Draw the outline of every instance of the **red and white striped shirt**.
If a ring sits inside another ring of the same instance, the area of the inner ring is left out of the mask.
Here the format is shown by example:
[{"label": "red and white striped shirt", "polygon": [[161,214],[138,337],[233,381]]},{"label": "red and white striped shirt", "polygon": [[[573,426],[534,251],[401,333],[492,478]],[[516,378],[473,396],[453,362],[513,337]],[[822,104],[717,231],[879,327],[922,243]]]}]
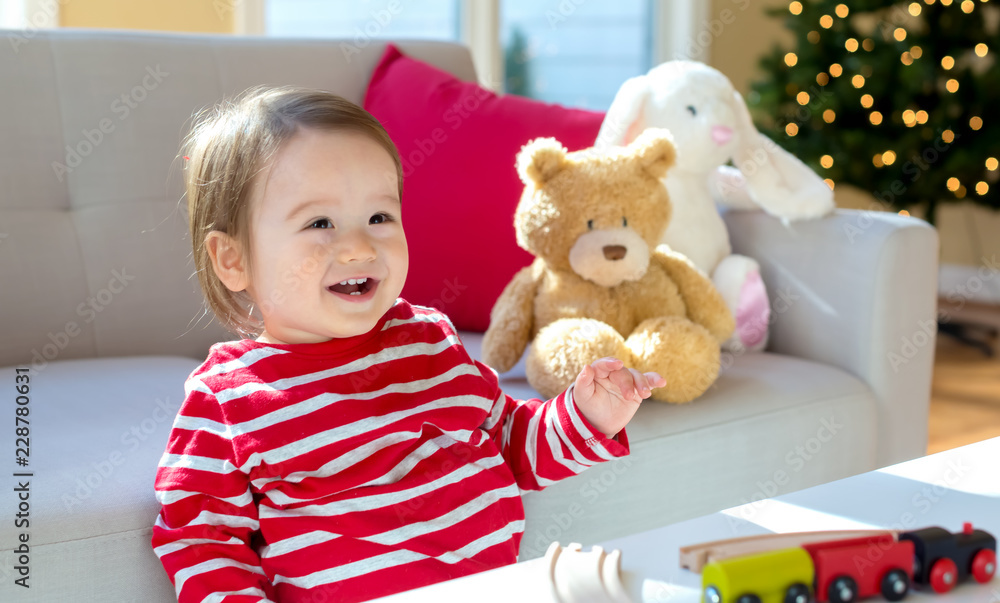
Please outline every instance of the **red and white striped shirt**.
[{"label": "red and white striped shirt", "polygon": [[399,300],[369,333],[315,344],[267,344],[248,339],[214,344],[206,361],[185,382],[186,398],[177,415],[156,475],[155,490],[162,507],[153,527],[152,545],[173,583],[180,603],[211,601],[238,602],[362,601],[514,563],[525,524],[519,490],[537,490],[595,464],[629,454],[625,431],[610,441],[586,421],[572,400],[572,387],[552,400],[514,400],[499,389],[496,371],[469,357],[446,315]]}]

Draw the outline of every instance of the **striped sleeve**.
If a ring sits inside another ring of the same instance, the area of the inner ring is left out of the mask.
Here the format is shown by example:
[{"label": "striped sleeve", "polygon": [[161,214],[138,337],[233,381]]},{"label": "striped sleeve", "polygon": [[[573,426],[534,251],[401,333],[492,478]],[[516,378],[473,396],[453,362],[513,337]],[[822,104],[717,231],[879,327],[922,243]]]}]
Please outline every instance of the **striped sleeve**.
[{"label": "striped sleeve", "polygon": [[557,481],[580,473],[591,465],[629,455],[629,445],[624,428],[613,440],[608,438],[589,423],[579,410],[573,398],[574,385],[551,400],[517,400],[501,391],[496,371],[483,363],[473,360],[492,390],[493,404],[490,416],[482,426],[498,446],[504,459],[511,468],[518,486],[523,490],[540,490]]},{"label": "striped sleeve", "polygon": [[152,546],[174,586],[179,603],[199,602],[250,603],[276,600],[273,587],[262,570],[259,556],[251,546],[251,537],[259,528],[257,508],[249,487],[249,477],[238,468],[228,426],[215,396],[196,378],[191,378],[186,385],[186,397],[170,432],[167,447],[159,463],[154,488],[161,507],[152,530]]}]

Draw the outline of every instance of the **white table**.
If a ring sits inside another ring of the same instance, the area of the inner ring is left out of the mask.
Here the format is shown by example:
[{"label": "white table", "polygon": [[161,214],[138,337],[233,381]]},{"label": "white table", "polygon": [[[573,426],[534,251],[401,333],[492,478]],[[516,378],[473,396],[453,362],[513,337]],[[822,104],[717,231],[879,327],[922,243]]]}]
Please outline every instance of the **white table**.
[{"label": "white table", "polygon": [[[1000,538],[1000,437],[771,499],[747,497],[754,502],[707,516],[597,544],[608,550],[621,549],[623,581],[636,602],[697,603],[700,599],[700,575],[679,568],[678,547],[727,538],[770,533],[867,528],[912,529],[936,525],[958,532],[966,520]],[[385,603],[498,602],[550,601],[544,559],[536,559],[380,599]],[[1000,576],[988,584],[966,582],[943,596],[913,590],[904,601],[934,601],[940,603],[1000,603]],[[678,484],[680,488],[698,486]],[[586,551],[591,543],[583,543]]]}]

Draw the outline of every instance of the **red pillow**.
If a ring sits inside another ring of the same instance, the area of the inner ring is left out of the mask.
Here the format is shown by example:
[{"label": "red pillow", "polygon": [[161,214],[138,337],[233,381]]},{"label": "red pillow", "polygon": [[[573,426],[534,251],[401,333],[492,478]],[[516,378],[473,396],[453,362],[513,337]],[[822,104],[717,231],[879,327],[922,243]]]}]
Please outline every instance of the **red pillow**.
[{"label": "red pillow", "polygon": [[604,113],[568,108],[511,95],[499,96],[473,83],[461,81],[451,74],[403,54],[391,43],[373,72],[363,106],[380,121],[398,147],[404,170],[403,216],[410,256],[408,276],[401,295],[411,303],[436,307],[450,317],[458,330],[485,331],[489,324],[489,314],[497,298],[516,272],[533,261],[533,256],[517,246],[512,219],[524,186],[516,173],[515,158],[521,147],[534,137],[553,136],[571,151],[594,146]]}]

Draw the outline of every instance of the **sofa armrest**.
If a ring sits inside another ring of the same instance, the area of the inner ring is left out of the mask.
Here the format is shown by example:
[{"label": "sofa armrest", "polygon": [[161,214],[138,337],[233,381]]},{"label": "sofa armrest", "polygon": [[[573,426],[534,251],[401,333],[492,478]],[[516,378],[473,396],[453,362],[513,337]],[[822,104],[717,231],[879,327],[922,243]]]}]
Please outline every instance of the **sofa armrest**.
[{"label": "sofa armrest", "polygon": [[879,398],[877,460],[880,467],[926,454],[931,379],[935,349],[938,260],[938,237],[935,229],[921,220],[889,213],[839,209],[826,218],[786,224],[762,212],[728,211],[724,216],[735,252],[757,259],[771,299],[772,312],[769,351],[835,365],[865,381]]}]

